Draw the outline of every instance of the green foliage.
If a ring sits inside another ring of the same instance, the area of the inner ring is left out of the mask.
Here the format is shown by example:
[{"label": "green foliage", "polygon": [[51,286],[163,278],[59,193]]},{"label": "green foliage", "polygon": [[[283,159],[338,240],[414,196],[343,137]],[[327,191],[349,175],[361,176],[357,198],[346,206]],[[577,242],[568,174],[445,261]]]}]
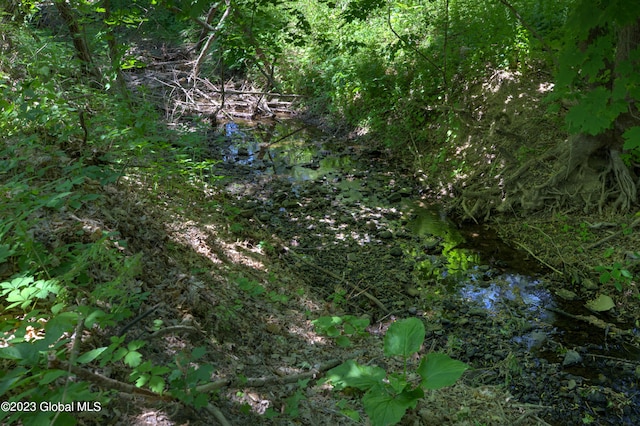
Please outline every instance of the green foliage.
[{"label": "green foliage", "polygon": [[[139,280],[142,273],[142,254],[129,251],[126,239],[103,223],[110,220],[87,220],[105,207],[104,186],[116,183],[131,164],[146,165],[137,175],[144,181],[150,178],[169,180],[178,174],[195,186],[204,185],[210,163],[198,155],[196,143],[173,148],[167,140],[195,141],[195,137],[166,131],[154,106],[143,99],[131,100],[118,97],[94,84],[85,84],[77,62],[67,60],[75,55],[69,45],[47,35],[12,26],[10,36],[15,45],[11,65],[0,58],[0,129],[4,137],[0,145],[0,191],[3,195],[0,214],[0,396],[7,401],[59,402],[82,401],[107,402],[109,392],[98,392],[84,380],[69,377],[67,372],[52,367],[52,359],[89,369],[93,367],[129,369],[131,383],[158,393],[167,393],[198,408],[204,406],[209,398],[193,391],[198,384],[210,382],[213,366],[195,361],[204,354],[202,348],[180,355],[174,365],[156,366],[150,360],[144,342],[112,336],[109,345],[74,354],[71,348],[77,345],[83,349],[76,331],[100,335],[130,317],[139,310],[147,295],[140,290]],[[0,420],[3,424],[50,424],[57,412],[2,413]],[[173,152],[189,154],[190,163],[167,161]],[[57,417],[56,424],[76,424],[71,414],[65,413]]]},{"label": "green foliage", "polygon": [[236,278],[236,282],[239,288],[244,291],[250,296],[258,296],[265,293],[266,289],[261,285],[257,282],[249,279],[243,276],[239,276]]},{"label": "green foliage", "polygon": [[[629,104],[640,100],[640,75],[637,71],[637,65],[640,58],[640,47],[628,45],[626,40],[620,38],[627,31],[636,31],[632,27],[640,16],[640,3],[621,0],[606,2],[584,0],[579,2],[573,7],[567,23],[567,35],[564,41],[564,46],[559,56],[559,64],[556,79],[557,83],[552,99],[567,98],[573,100],[575,105],[571,107],[566,115],[567,129],[572,133],[586,133],[592,135],[597,135],[613,128],[613,124],[620,116],[629,112]],[[640,131],[638,125],[624,130],[625,149],[631,151],[633,156],[638,156],[638,136]]]},{"label": "green foliage", "polygon": [[[542,44],[502,3],[473,0],[460,0],[445,2],[422,0],[384,2],[376,0],[349,1],[345,4],[302,0],[296,4],[310,26],[305,34],[306,45],[285,47],[288,63],[280,65],[283,77],[292,84],[292,89],[307,96],[307,106],[323,114],[327,114],[371,134],[387,145],[403,151],[409,146],[444,140],[449,129],[455,131],[451,113],[434,107],[452,101],[474,78],[486,75],[487,69],[504,68],[526,70],[530,63],[552,62],[551,53],[542,49]],[[523,0],[512,2],[520,16],[548,43],[558,44],[571,2],[542,2]]]},{"label": "green foliage", "polygon": [[299,417],[299,413],[300,403],[307,399],[302,390],[308,386],[309,378],[304,380],[299,380],[297,383],[297,388],[293,395],[289,396],[285,401],[285,408],[284,412],[292,419]]},{"label": "green foliage", "polygon": [[408,318],[394,323],[390,326],[384,340],[384,352],[386,356],[400,356],[405,366],[402,374],[390,373],[379,367],[359,364],[352,359],[327,372],[327,381],[334,385],[335,389],[355,388],[365,392],[361,400],[373,426],[398,424],[409,408],[415,408],[418,400],[424,397],[424,390],[452,386],[469,366],[440,353],[433,353],[421,358],[420,363],[414,374],[408,372],[409,357],[418,352],[424,341],[425,331],[422,321],[416,318]]},{"label": "green foliage", "polygon": [[[595,267],[594,270],[600,274],[599,280],[601,284],[605,284],[612,283],[617,290],[621,291],[630,284],[633,278],[633,274],[630,270],[632,267],[629,262],[614,262],[609,265],[600,265]],[[614,254],[615,250],[611,248],[606,250],[603,257],[608,258]],[[638,253],[635,253],[636,256],[640,256]]]},{"label": "green foliage", "polygon": [[351,338],[366,335],[366,329],[369,325],[369,319],[356,317],[351,315],[343,316],[324,316],[311,321],[318,333],[323,334],[335,339],[336,343],[342,347],[349,347],[352,345]]}]

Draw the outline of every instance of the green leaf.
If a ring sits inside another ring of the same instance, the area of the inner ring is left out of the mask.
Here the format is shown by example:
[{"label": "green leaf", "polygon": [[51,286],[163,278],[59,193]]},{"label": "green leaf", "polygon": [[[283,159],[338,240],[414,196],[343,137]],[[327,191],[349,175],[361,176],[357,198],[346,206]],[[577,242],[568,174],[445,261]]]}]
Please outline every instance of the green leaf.
[{"label": "green leaf", "polygon": [[338,346],[345,348],[353,346],[351,341],[348,337],[344,336],[338,336],[335,341]]},{"label": "green leaf", "polygon": [[438,389],[449,386],[455,383],[460,377],[470,366],[460,361],[452,359],[448,355],[440,353],[431,353],[422,359],[417,371],[422,378],[422,386],[426,389]]},{"label": "green leaf", "polygon": [[151,376],[148,374],[142,374],[135,380],[136,387],[141,387],[145,385],[147,383]]},{"label": "green leaf", "polygon": [[142,361],[142,354],[136,351],[129,351],[124,358],[124,363],[131,367],[136,367],[140,365]]},{"label": "green leaf", "polygon": [[[77,419],[71,414],[67,412],[59,412],[57,416],[56,420],[53,426],[75,426],[77,423]],[[47,422],[51,420],[47,418]],[[43,424],[41,423],[35,423],[38,424]],[[50,424],[51,423],[44,423],[46,424]]]},{"label": "green leaf", "polygon": [[385,370],[376,366],[363,366],[358,364],[353,360],[349,360],[344,363],[328,371],[326,377],[338,390],[348,387],[353,387],[362,390],[367,390],[379,383],[385,378],[386,374]]},{"label": "green leaf", "polygon": [[618,114],[616,111],[611,110],[609,105],[610,93],[605,87],[598,86],[586,94],[577,105],[573,106],[567,113],[565,118],[568,128],[571,133],[579,133],[583,132],[592,135],[596,135],[609,128]]},{"label": "green leaf", "polygon": [[152,376],[149,381],[149,388],[154,392],[161,394],[163,391],[165,387],[165,382],[163,378],[159,376]]},{"label": "green leaf", "polygon": [[107,316],[105,312],[100,309],[93,309],[86,318],[85,321],[85,327],[90,328],[94,326],[97,323],[103,318]]},{"label": "green leaf", "polygon": [[57,341],[64,333],[72,331],[76,326],[78,319],[78,314],[74,312],[64,312],[52,317],[45,325],[45,337],[44,341],[48,344],[51,344]]},{"label": "green leaf", "polygon": [[197,347],[193,349],[191,355],[191,360],[195,360],[199,359],[205,355],[207,351],[206,347]]},{"label": "green leaf", "polygon": [[11,249],[11,246],[7,244],[0,244],[0,263],[1,263],[5,262],[8,258],[14,254],[15,254],[15,250]]},{"label": "green leaf", "polygon": [[64,198],[72,194],[72,192],[65,192],[57,194],[49,199],[45,204],[46,207],[56,208],[61,206]]},{"label": "green leaf", "polygon": [[12,308],[16,306],[20,305],[21,309],[24,309],[29,306],[32,302],[35,296],[34,296],[37,291],[37,289],[30,287],[24,287],[26,288],[18,289],[14,290],[9,293],[6,298],[7,302],[11,302],[7,308],[8,309]]},{"label": "green leaf", "polygon": [[593,311],[600,312],[607,311],[615,307],[615,304],[610,296],[601,294],[596,298],[589,301],[584,305],[588,308]]},{"label": "green leaf", "polygon": [[622,135],[625,140],[623,148],[626,150],[640,150],[640,126],[634,126],[625,131],[623,135]]},{"label": "green leaf", "polygon": [[28,370],[22,367],[18,367],[8,371],[4,376],[0,378],[0,396],[4,395],[8,390],[12,388],[14,384],[21,380]]},{"label": "green leaf", "polygon": [[206,382],[210,381],[213,373],[214,368],[211,364],[202,365],[196,369],[192,370],[189,375],[189,381],[198,382]]},{"label": "green leaf", "polygon": [[355,422],[360,422],[360,415],[358,411],[352,409],[346,408],[340,410],[340,413],[344,415]]},{"label": "green leaf", "polygon": [[338,325],[342,323],[342,318],[338,316],[322,316],[310,322],[314,325],[314,326],[323,329],[327,328],[331,326]]},{"label": "green leaf", "polygon": [[610,272],[606,271],[608,272],[603,272],[600,276],[599,280],[601,284],[605,284],[609,282],[611,278],[611,276]]},{"label": "green leaf", "polygon": [[95,359],[107,349],[109,349],[106,347],[101,347],[92,350],[81,355],[77,358],[77,362],[81,364],[89,363]]},{"label": "green leaf", "polygon": [[202,408],[208,405],[209,401],[208,395],[204,393],[199,393],[195,398],[193,402],[194,407],[197,409]]},{"label": "green leaf", "polygon": [[37,362],[39,355],[39,346],[28,342],[24,342],[0,348],[0,358],[21,361],[26,365],[30,365]]},{"label": "green leaf", "polygon": [[39,280],[32,284],[34,285],[32,286],[38,290],[34,294],[35,297],[43,299],[49,296],[49,294],[58,294],[60,290],[60,286],[57,280]]},{"label": "green leaf", "polygon": [[418,352],[424,340],[425,334],[425,330],[423,322],[416,318],[409,318],[393,323],[389,328],[384,339],[384,352],[385,356],[390,356],[399,355],[404,357],[408,357],[412,354]]},{"label": "green leaf", "polygon": [[60,377],[66,376],[69,372],[62,370],[48,370],[42,377],[39,381],[39,384],[44,385],[48,384],[52,382]]},{"label": "green leaf", "polygon": [[389,392],[389,389],[381,384],[372,388],[364,395],[362,399],[365,411],[369,417],[373,426],[384,426],[397,424],[402,418],[408,408],[415,408],[418,399],[422,397],[423,393],[420,389],[395,395]]},{"label": "green leaf", "polygon": [[[18,277],[9,282],[4,282],[0,283],[0,287],[7,290],[16,289],[27,286],[34,281],[34,276],[27,276],[25,277]],[[2,293],[6,295],[6,292]]]}]

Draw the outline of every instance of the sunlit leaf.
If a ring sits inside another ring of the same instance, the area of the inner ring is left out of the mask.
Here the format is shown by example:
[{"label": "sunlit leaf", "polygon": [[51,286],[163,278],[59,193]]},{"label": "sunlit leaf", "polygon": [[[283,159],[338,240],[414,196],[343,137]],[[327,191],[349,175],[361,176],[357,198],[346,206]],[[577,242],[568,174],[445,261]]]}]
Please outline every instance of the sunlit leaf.
[{"label": "sunlit leaf", "polygon": [[397,355],[407,357],[419,350],[424,340],[425,334],[425,330],[423,322],[416,318],[407,318],[391,324],[384,338],[384,354],[387,356],[393,356]]},{"label": "sunlit leaf", "polygon": [[426,389],[438,389],[449,386],[455,383],[460,377],[470,366],[460,361],[452,359],[448,355],[440,353],[431,353],[422,359],[417,371],[422,378],[422,386]]}]

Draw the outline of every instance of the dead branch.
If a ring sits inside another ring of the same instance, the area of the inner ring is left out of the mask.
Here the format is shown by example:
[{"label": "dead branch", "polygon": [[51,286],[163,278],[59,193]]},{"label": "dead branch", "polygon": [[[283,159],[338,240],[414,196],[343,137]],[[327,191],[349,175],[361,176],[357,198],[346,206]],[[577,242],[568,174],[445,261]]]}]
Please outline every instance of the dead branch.
[{"label": "dead branch", "polygon": [[226,9],[216,26],[212,28],[208,28],[211,33],[208,38],[200,52],[198,57],[194,65],[193,70],[192,77],[195,82],[204,58],[216,37],[230,13],[231,9],[230,0],[225,0]]},{"label": "dead branch", "polygon": [[95,384],[103,388],[116,390],[128,394],[136,395],[155,400],[172,401],[175,399],[171,396],[163,395],[119,381],[71,364],[65,361],[59,360],[54,355],[50,355],[48,362],[48,368],[57,369],[68,371],[75,375],[79,378]]},{"label": "dead branch", "polygon": [[171,326],[163,328],[149,335],[144,337],[143,340],[149,340],[157,338],[164,336],[168,334],[177,333],[184,335],[185,334],[204,334],[200,330],[192,326],[184,325],[177,325],[175,326]]},{"label": "dead branch", "polygon": [[544,309],[554,312],[572,319],[585,322],[591,325],[614,334],[636,338],[633,330],[627,330],[621,329],[612,324],[600,319],[593,315],[586,316],[582,315],[577,315],[571,314],[560,309],[550,307]]},{"label": "dead branch", "polygon": [[519,243],[521,242],[516,241],[516,244],[526,251],[533,257],[538,261],[550,269],[557,273],[561,275],[565,275],[561,271],[549,264],[539,257],[535,255],[532,251],[523,244]]},{"label": "dead branch", "polygon": [[640,222],[640,217],[639,217],[633,221],[629,226],[606,237],[594,243],[587,247],[588,251],[599,246],[605,243],[606,242],[618,237],[619,236],[626,230],[628,229],[628,230],[632,229],[637,226]]},{"label": "dead branch", "polygon": [[[261,387],[276,384],[295,383],[300,380],[309,378],[314,379],[321,373],[337,366],[343,362],[341,359],[333,359],[321,364],[316,368],[304,373],[282,376],[273,376],[257,378],[250,378],[241,382],[236,379],[220,379],[207,384],[196,386],[195,391],[199,393],[204,393],[213,391],[225,387],[232,386]],[[349,359],[354,358],[360,354],[356,353],[348,357]]]}]

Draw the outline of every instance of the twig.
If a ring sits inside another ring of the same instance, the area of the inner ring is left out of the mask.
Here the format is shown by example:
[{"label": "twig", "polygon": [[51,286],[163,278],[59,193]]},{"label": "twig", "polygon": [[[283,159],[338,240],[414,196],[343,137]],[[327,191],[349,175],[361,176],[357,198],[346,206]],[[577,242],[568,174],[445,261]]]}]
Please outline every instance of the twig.
[{"label": "twig", "polygon": [[624,232],[633,228],[639,224],[640,224],[640,217],[637,218],[637,219],[632,222],[629,226],[606,237],[598,241],[587,247],[587,249],[592,249],[597,247],[603,244],[608,241],[617,237]]},{"label": "twig", "polygon": [[264,146],[266,148],[279,142],[309,127],[309,125],[305,125],[275,140]]},{"label": "twig", "polygon": [[[555,247],[564,268],[565,262],[561,252],[559,248],[555,243],[553,239],[541,229],[532,225],[529,225],[529,227],[538,231],[543,235],[548,238],[553,245]],[[540,260],[542,263],[548,266],[553,270],[563,275],[563,273],[552,267],[548,265],[544,262]],[[533,256],[537,259],[538,259],[535,255]]]},{"label": "twig", "polygon": [[184,334],[192,333],[195,334],[203,334],[200,330],[192,326],[184,325],[177,325],[175,326],[170,326],[159,330],[149,335],[144,337],[143,340],[149,340],[161,337],[168,334],[180,332]]},{"label": "twig", "polygon": [[287,248],[288,252],[292,253],[295,257],[304,263],[311,267],[315,268],[324,273],[336,279],[362,294],[373,302],[382,310],[386,313],[390,312],[382,302],[365,290],[361,289],[361,288],[354,284],[350,283],[341,277],[334,273],[328,270],[305,259],[290,248]]},{"label": "twig", "polygon": [[141,314],[136,317],[131,321],[123,327],[121,329],[118,335],[118,336],[122,336],[123,335],[131,328],[136,324],[153,313],[154,312],[162,305],[159,303],[154,306],[148,310]]},{"label": "twig", "polygon": [[503,5],[509,9],[511,13],[513,13],[522,26],[526,28],[542,45],[544,49],[549,52],[553,52],[550,46],[544,39],[532,26],[527,23],[516,9],[509,3],[505,0],[499,0]]},{"label": "twig", "polygon": [[603,355],[588,353],[584,355],[586,356],[595,357],[604,359],[618,362],[628,364],[636,365],[640,365],[640,361],[638,360],[623,359],[621,358]]},{"label": "twig", "polygon": [[210,403],[209,403],[206,408],[216,419],[220,424],[222,426],[233,426],[226,419],[222,413],[217,407]]},{"label": "twig", "polygon": [[546,307],[547,310],[554,312],[572,319],[582,321],[601,329],[612,333],[637,338],[632,330],[627,330],[621,329],[612,324],[598,318],[593,315],[586,316],[582,315],[577,315],[571,314],[560,309],[551,307]]},{"label": "twig", "polygon": [[55,353],[49,357],[48,364],[49,368],[64,370],[68,371],[75,375],[81,379],[91,382],[99,386],[104,388],[116,390],[120,392],[142,396],[151,399],[167,401],[171,401],[175,398],[168,396],[164,396],[145,389],[141,388],[116,380],[107,377],[80,367],[71,364],[65,361],[59,360],[55,358]]},{"label": "twig", "polygon": [[[255,91],[229,90],[224,91],[228,94],[239,95],[250,95],[261,96],[280,97],[284,97],[301,98],[305,95],[292,94],[288,94],[273,92]],[[217,93],[223,92],[221,90],[212,90],[212,92]]]},{"label": "twig", "polygon": [[391,22],[391,7],[389,4],[388,8],[387,19],[387,24],[390,30],[396,37],[400,41],[405,45],[411,49],[424,59],[441,73],[443,77],[443,83],[447,84],[446,83],[446,75],[444,70],[433,60],[428,57],[424,54],[417,48],[411,44],[410,44],[397,33],[393,26]]},{"label": "twig", "polygon": [[[326,362],[308,372],[280,377],[281,376],[273,376],[257,378],[250,378],[241,382],[237,379],[220,379],[207,384],[202,385],[195,387],[195,392],[202,393],[210,392],[225,387],[235,385],[242,385],[248,387],[261,387],[273,384],[278,384],[295,383],[300,380],[310,378],[317,378],[319,373],[326,371],[337,366],[343,362],[339,359],[334,359]],[[355,353],[348,357],[353,358],[359,354]]]},{"label": "twig", "polygon": [[542,259],[534,254],[531,250],[521,243],[517,241],[515,241],[518,246],[519,246],[526,251],[533,257],[538,261],[555,272],[561,275],[565,275],[560,271],[551,265],[546,262]]},{"label": "twig", "polygon": [[[61,400],[63,403],[66,399],[67,393],[70,382],[71,370],[71,366],[75,364],[80,348],[80,344],[82,340],[82,334],[84,330],[84,315],[79,315],[78,321],[72,338],[72,342],[71,347],[69,354],[69,367],[67,370],[67,376],[65,380],[64,388],[63,393]],[[58,411],[55,415],[50,424],[55,424],[55,422],[59,416],[62,411]]]},{"label": "twig", "polygon": [[209,24],[208,28],[211,33],[208,38],[201,50],[199,55],[195,62],[193,69],[192,76],[195,85],[196,79],[203,61],[213,42],[218,34],[219,30],[223,27],[224,22],[229,15],[231,8],[230,0],[225,0],[226,8],[220,20],[217,25],[213,29]]}]

